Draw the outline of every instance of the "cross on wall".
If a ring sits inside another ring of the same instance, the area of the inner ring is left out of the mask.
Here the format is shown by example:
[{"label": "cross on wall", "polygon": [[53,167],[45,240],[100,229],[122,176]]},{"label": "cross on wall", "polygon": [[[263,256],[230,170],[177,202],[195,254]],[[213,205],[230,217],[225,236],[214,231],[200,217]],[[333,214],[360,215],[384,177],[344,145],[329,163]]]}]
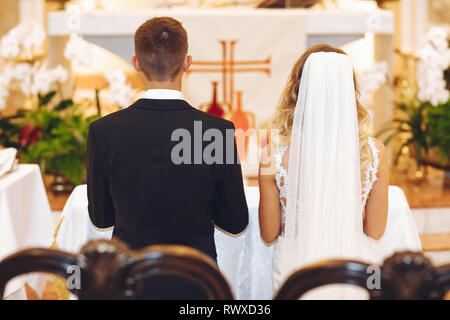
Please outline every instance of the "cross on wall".
[{"label": "cross on wall", "polygon": [[234,77],[235,73],[262,72],[270,76],[271,72],[270,66],[271,60],[270,56],[264,60],[244,60],[240,61],[234,59],[234,51],[237,40],[218,40],[222,48],[222,61],[192,61],[192,68],[188,71],[187,75],[194,72],[211,73],[222,73],[222,80],[223,102],[229,106],[231,111],[233,110],[234,102],[233,96],[234,92]]}]

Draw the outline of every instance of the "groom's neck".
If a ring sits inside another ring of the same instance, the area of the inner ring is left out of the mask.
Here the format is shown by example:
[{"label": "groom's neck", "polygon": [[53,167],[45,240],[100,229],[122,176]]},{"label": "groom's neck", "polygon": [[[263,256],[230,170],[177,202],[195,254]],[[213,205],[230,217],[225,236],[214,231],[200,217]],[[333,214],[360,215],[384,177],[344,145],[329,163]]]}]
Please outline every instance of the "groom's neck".
[{"label": "groom's neck", "polygon": [[182,84],[181,77],[176,77],[178,78],[172,81],[147,81],[146,85],[147,89],[168,89],[181,91],[182,89]]}]

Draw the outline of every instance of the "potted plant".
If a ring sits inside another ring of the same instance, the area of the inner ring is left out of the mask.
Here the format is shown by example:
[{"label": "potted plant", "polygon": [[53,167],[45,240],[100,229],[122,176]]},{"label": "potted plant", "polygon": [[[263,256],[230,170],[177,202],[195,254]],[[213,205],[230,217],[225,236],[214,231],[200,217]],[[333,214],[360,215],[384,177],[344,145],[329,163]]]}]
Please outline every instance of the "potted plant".
[{"label": "potted plant", "polygon": [[450,172],[450,100],[436,107],[428,108],[426,120],[427,136],[430,151],[427,158],[425,158],[424,163],[435,167],[444,169]]},{"label": "potted plant", "polygon": [[[43,58],[43,43],[46,35],[41,25],[33,23],[24,23],[13,28],[0,40],[0,146],[17,148],[19,161],[39,164],[43,173],[55,176],[52,191],[70,191],[74,186],[83,182],[85,175],[86,147],[89,124],[101,116],[100,99],[100,88],[95,89],[95,101],[85,100],[81,103],[76,103],[70,98],[62,96],[62,86],[69,78],[69,71],[60,65],[50,68]],[[121,70],[110,70],[105,75],[109,89],[110,104],[124,107],[131,103],[132,88],[126,82],[126,75]],[[92,61],[91,46],[80,36],[73,32],[64,50],[65,57],[72,62],[89,67]],[[22,92],[25,99],[23,106],[13,114],[7,116],[1,113],[7,104],[11,89]],[[94,103],[96,107],[96,114],[86,112]],[[76,86],[68,96],[72,97]]]},{"label": "potted plant", "polygon": [[427,107],[427,103],[422,103],[416,99],[416,96],[411,98],[404,98],[395,104],[395,112],[397,116],[381,130],[376,134],[377,138],[385,133],[389,135],[384,139],[384,143],[387,145],[396,138],[401,138],[401,144],[394,158],[394,164],[397,164],[398,160],[402,153],[405,147],[410,148],[411,153],[415,155],[416,160],[419,167],[422,165],[423,161],[422,157],[425,151],[426,155],[429,149],[426,134],[426,125],[425,123]]},{"label": "potted plant", "polygon": [[38,163],[43,173],[55,175],[55,181],[52,187],[52,191],[70,191],[72,187],[83,182],[85,174],[86,148],[88,129],[91,122],[99,118],[99,114],[85,116],[80,104],[76,104],[70,99],[62,100],[52,107],[51,102],[56,94],[54,90],[39,99],[38,109],[21,109],[14,116],[0,118],[0,144],[6,147],[14,147],[18,149],[19,160],[24,163]]},{"label": "potted plant", "polygon": [[53,191],[70,191],[72,187],[83,182],[85,175],[86,147],[88,130],[90,123],[99,118],[98,114],[91,116],[85,116],[79,105],[74,103],[71,99],[63,100],[53,107],[49,106],[56,92],[53,91],[46,95],[37,109],[26,112],[26,123],[24,127],[33,128],[39,128],[39,136],[31,143],[27,147],[26,152],[22,152],[21,162],[39,163],[41,168],[42,172],[54,175],[55,181],[52,186]]},{"label": "potted plant", "polygon": [[396,164],[405,147],[409,148],[410,154],[416,159],[419,169],[423,164],[450,171],[450,123],[449,64],[450,50],[448,46],[446,30],[439,28],[432,28],[427,35],[423,48],[419,51],[417,62],[416,87],[401,88],[395,108],[394,119],[384,128],[378,132],[377,136],[388,134],[384,141],[387,145],[395,138],[400,138],[401,143],[394,160]]}]

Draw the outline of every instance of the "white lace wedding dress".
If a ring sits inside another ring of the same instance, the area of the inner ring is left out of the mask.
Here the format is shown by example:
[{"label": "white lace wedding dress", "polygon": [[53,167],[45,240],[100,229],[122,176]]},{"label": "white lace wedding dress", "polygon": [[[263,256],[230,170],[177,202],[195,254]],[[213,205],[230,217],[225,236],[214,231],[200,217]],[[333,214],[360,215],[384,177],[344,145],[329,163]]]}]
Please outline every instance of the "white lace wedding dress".
[{"label": "white lace wedding dress", "polygon": [[[385,234],[382,239],[376,242],[375,247],[378,262],[380,262],[395,251],[404,250],[421,251],[420,241],[416,227],[409,209],[403,194],[399,188],[391,186],[389,194],[389,210],[390,212]],[[276,183],[279,190],[279,195],[282,217],[282,230],[284,230],[288,174],[287,170],[282,164],[284,155],[289,146],[277,146],[277,152],[275,156],[276,178]],[[362,186],[362,207],[364,208],[372,188],[377,179],[377,173],[379,162],[378,154],[379,150],[375,147],[375,138],[369,138],[369,145],[371,149],[373,161],[367,168]],[[279,258],[283,249],[283,244],[284,234],[282,233],[278,238],[274,246],[272,272],[272,281],[274,293],[278,290],[280,286],[285,279],[279,267]],[[394,210],[394,220],[391,216]]]}]

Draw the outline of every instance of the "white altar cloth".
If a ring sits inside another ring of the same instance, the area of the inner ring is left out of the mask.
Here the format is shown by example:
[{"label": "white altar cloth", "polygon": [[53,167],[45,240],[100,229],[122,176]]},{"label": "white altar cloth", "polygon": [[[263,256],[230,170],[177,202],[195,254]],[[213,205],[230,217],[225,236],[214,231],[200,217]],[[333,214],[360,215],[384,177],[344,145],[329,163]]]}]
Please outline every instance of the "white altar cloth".
[{"label": "white altar cloth", "polygon": [[[19,250],[34,247],[40,247],[49,248],[53,238],[54,224],[39,166],[34,164],[20,164],[15,171],[11,172],[0,178],[0,261],[7,256],[14,253]],[[41,292],[47,278],[36,273],[25,276],[19,277],[9,282],[4,294],[5,298],[12,294],[9,298],[21,299],[25,298],[24,284],[27,283],[38,292]]]},{"label": "white altar cloth", "polygon": [[[215,236],[218,264],[221,271],[230,284],[235,298],[240,299],[272,299],[272,287],[271,278],[273,246],[268,246],[260,239],[258,215],[259,192],[257,187],[246,187],[245,191],[249,212],[249,225],[246,231],[239,236],[231,236],[216,230]],[[86,185],[80,185],[74,190],[67,202],[60,221],[60,227],[56,240],[59,249],[71,252],[76,252],[89,240],[99,238],[109,239],[112,234],[112,227],[108,230],[95,228],[90,220],[87,208],[88,203]],[[419,238],[410,209],[402,190],[395,186],[389,186],[389,213],[387,229],[379,244],[382,249],[381,256],[385,257],[396,251],[405,250],[420,251],[421,247]]]}]

